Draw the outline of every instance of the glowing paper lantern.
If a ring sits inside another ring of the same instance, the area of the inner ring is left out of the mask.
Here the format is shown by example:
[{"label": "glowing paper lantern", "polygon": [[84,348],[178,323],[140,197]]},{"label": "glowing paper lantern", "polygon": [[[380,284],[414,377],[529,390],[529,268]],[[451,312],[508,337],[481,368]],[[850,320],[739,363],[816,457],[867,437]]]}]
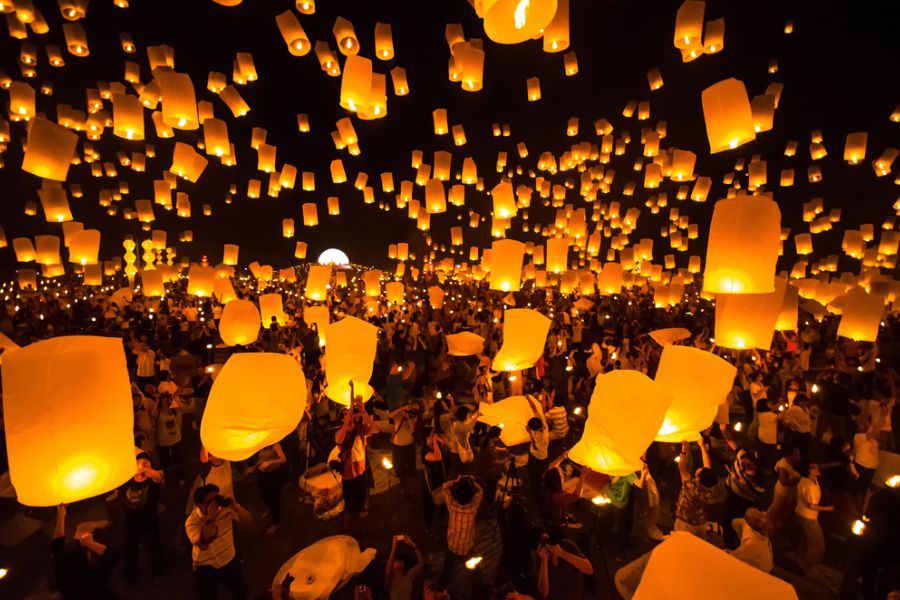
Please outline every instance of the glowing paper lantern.
[{"label": "glowing paper lantern", "polygon": [[236,266],[238,263],[239,250],[239,246],[234,244],[225,244],[223,248],[223,255],[222,264],[230,266]]},{"label": "glowing paper lantern", "polygon": [[316,306],[309,306],[303,309],[303,320],[309,325],[315,324],[319,339],[320,346],[326,346],[326,331],[330,321],[330,315],[329,308],[323,304]]},{"label": "glowing paper lantern", "polygon": [[78,138],[76,134],[56,124],[41,118],[33,118],[30,123],[27,140],[27,147],[22,164],[22,170],[33,174],[41,178],[62,181],[66,179],[70,163],[74,156]]},{"label": "glowing paper lantern", "polygon": [[623,272],[623,265],[620,263],[606,263],[603,267],[599,277],[598,286],[601,293],[609,295],[619,293],[624,283]]},{"label": "glowing paper lantern", "polygon": [[327,290],[330,282],[332,269],[331,265],[315,265],[309,267],[306,285],[304,292],[305,297],[314,300],[324,300],[327,295]]},{"label": "glowing paper lantern", "polygon": [[774,278],[774,291],[770,293],[740,294],[721,294],[716,296],[715,317],[715,338],[717,346],[740,349],[757,348],[766,350],[770,348],[777,319],[784,301],[786,281],[780,278]]},{"label": "glowing paper lantern", "polygon": [[39,235],[35,237],[36,257],[36,261],[42,265],[55,265],[60,263],[60,240],[58,236]]},{"label": "glowing paper lantern", "polygon": [[155,77],[159,85],[162,99],[162,122],[173,129],[194,130],[199,128],[199,122],[197,110],[197,103],[193,84],[189,75],[172,71],[159,70],[155,72]]},{"label": "glowing paper lantern", "polygon": [[312,47],[309,39],[301,24],[291,11],[288,10],[276,16],[276,24],[287,46],[290,53],[295,56],[303,56],[307,54]]},{"label": "glowing paper lantern", "polygon": [[527,309],[512,309],[505,311],[503,327],[503,343],[493,362],[493,369],[499,371],[517,371],[532,367],[540,357],[543,352],[545,342],[552,321],[535,310]]},{"label": "glowing paper lantern", "polygon": [[878,334],[880,323],[884,313],[885,299],[882,295],[866,292],[862,287],[854,287],[842,298],[842,314],[836,335],[859,341],[875,342]]},{"label": "glowing paper lantern", "polygon": [[363,276],[363,280],[366,296],[373,298],[381,296],[381,282],[382,272],[379,270],[372,270],[364,272]]},{"label": "glowing paper lantern", "polygon": [[318,225],[317,206],[315,203],[304,203],[302,206],[302,213],[304,226],[310,227]]},{"label": "glowing paper lantern", "polygon": [[215,456],[234,461],[245,460],[263,448],[280,441],[297,427],[307,405],[307,392],[306,381],[300,364],[288,355],[275,353],[239,353],[231,356],[218,374],[212,386],[201,424],[201,439],[205,448]]},{"label": "glowing paper lantern", "polygon": [[54,506],[93,497],[115,489],[135,474],[132,401],[124,351],[120,339],[90,336],[63,336],[35,343],[3,356],[3,405],[11,481],[22,504],[30,506]]},{"label": "glowing paper lantern", "polygon": [[794,285],[788,284],[786,287],[783,303],[776,321],[775,329],[779,331],[796,331],[798,323],[799,291]]},{"label": "glowing paper lantern", "polygon": [[88,229],[73,233],[69,245],[69,261],[83,265],[90,265],[97,264],[100,240],[100,231],[95,229]]},{"label": "glowing paper lantern", "polygon": [[[662,543],[654,548],[640,578],[640,582],[633,596],[633,600],[678,600],[694,597],[699,589],[703,589],[704,600],[754,600],[760,598],[771,600],[797,600],[797,593],[789,583],[770,575],[696,536],[686,532],[675,531]],[[697,569],[696,565],[703,565],[703,569]]]},{"label": "glowing paper lantern", "polygon": [[709,232],[703,290],[707,292],[730,294],[736,293],[747,294],[769,293],[773,290],[772,284],[780,247],[781,214],[777,204],[768,196],[737,195],[733,198],[721,200],[715,204]]},{"label": "glowing paper lantern", "polygon": [[113,133],[118,137],[130,140],[144,140],[144,121],[143,106],[137,97],[126,94],[113,94]]},{"label": "glowing paper lantern", "polygon": [[258,336],[261,322],[260,312],[250,300],[236,299],[226,303],[222,312],[219,324],[219,332],[223,342],[230,346],[254,344]]},{"label": "glowing paper lantern", "polygon": [[460,333],[447,335],[446,338],[448,349],[448,355],[453,356],[471,356],[481,354],[484,350],[485,338],[471,332],[462,332]]},{"label": "glowing paper lantern", "polygon": [[539,36],[544,29],[549,25],[557,10],[557,0],[532,0],[524,2],[520,0],[483,0],[475,6],[481,5],[479,14],[484,20],[484,28],[487,35],[492,41],[502,44],[517,44]]},{"label": "glowing paper lantern", "polygon": [[261,321],[264,327],[268,328],[273,321],[282,326],[286,324],[287,319],[283,309],[283,301],[280,293],[261,294],[258,299],[260,307],[261,317]]},{"label": "glowing paper lantern", "polygon": [[325,370],[327,386],[325,390],[326,396],[333,401],[346,406],[350,404],[350,383],[353,383],[355,394],[362,396],[364,401],[371,397],[373,391],[368,382],[371,377],[372,369],[376,353],[378,329],[374,325],[353,317],[346,317],[340,321],[329,325],[326,330],[327,341]]},{"label": "glowing paper lantern", "polygon": [[798,255],[807,255],[813,253],[813,248],[812,235],[808,233],[794,235],[795,248]]},{"label": "glowing paper lantern", "polygon": [[189,270],[188,279],[188,294],[203,297],[208,297],[212,295],[216,278],[215,270],[213,267],[196,265],[192,265]]},{"label": "glowing paper lantern", "polygon": [[12,240],[14,250],[17,262],[31,262],[35,260],[36,256],[36,252],[33,243],[30,238],[20,237]]},{"label": "glowing paper lantern", "polygon": [[229,278],[217,277],[213,285],[213,293],[215,298],[221,303],[225,304],[237,298],[236,294]]},{"label": "glowing paper lantern", "polygon": [[703,90],[701,99],[711,153],[733,149],[756,138],[751,107],[744,84],[737,79],[731,78],[719,82]]},{"label": "glowing paper lantern", "polygon": [[340,106],[352,112],[365,110],[369,107],[373,81],[372,61],[354,54],[347,57],[342,74],[340,96]]},{"label": "glowing paper lantern", "polygon": [[654,440],[662,442],[694,441],[700,439],[700,432],[710,426],[716,415],[719,405],[724,402],[733,385],[736,369],[732,364],[710,352],[686,346],[666,345],[663,350],[654,380],[665,388],[672,397],[672,403],[667,409],[664,421]]},{"label": "glowing paper lantern", "polygon": [[159,297],[164,295],[165,291],[163,279],[163,274],[160,270],[152,269],[146,269],[141,273],[142,291],[145,297]]},{"label": "glowing paper lantern", "polygon": [[679,8],[676,14],[674,41],[675,47],[683,51],[692,51],[702,47],[702,39],[704,20],[705,2],[701,0],[686,0]]},{"label": "glowing paper lantern", "polygon": [[690,338],[691,334],[689,330],[682,328],[667,328],[651,331],[648,335],[655,341],[662,346],[667,346],[672,344],[675,342]]},{"label": "glowing paper lantern", "polygon": [[477,420],[489,426],[496,426],[502,429],[500,438],[503,443],[509,447],[530,442],[530,438],[527,428],[528,421],[535,416],[532,404],[542,416],[543,412],[539,402],[532,400],[530,405],[528,399],[524,396],[512,396],[491,404],[481,402],[479,408],[480,415]]},{"label": "glowing paper lantern", "polygon": [[521,285],[522,265],[526,247],[524,243],[510,239],[503,239],[493,241],[491,256],[490,289],[507,292],[520,290]]},{"label": "glowing paper lantern", "polygon": [[546,243],[546,266],[548,271],[559,273],[568,270],[568,260],[569,240],[565,238],[549,238]]},{"label": "glowing paper lantern", "polygon": [[386,299],[389,304],[404,304],[404,287],[402,282],[394,281],[386,283],[385,290]]},{"label": "glowing paper lantern", "polygon": [[570,460],[599,472],[614,476],[632,473],[642,468],[641,456],[657,434],[664,421],[665,414],[672,401],[670,394],[663,386],[637,371],[629,370],[617,370],[598,376],[588,409],[588,415],[581,440],[569,452]]}]

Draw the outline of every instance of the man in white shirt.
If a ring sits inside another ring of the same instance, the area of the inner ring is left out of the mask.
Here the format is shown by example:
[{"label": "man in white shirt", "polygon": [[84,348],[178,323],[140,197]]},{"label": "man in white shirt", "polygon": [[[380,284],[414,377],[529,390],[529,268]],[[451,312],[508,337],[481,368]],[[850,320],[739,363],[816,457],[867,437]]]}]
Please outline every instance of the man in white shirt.
[{"label": "man in white shirt", "polygon": [[156,354],[149,346],[146,342],[140,342],[137,347],[136,352],[136,378],[141,388],[144,388],[147,384],[151,384],[155,382]]},{"label": "man in white shirt", "polygon": [[198,488],[194,494],[195,508],[188,517],[185,524],[186,533],[192,545],[192,563],[200,598],[213,600],[218,598],[219,583],[223,583],[233,600],[245,600],[248,595],[248,589],[243,577],[234,546],[233,527],[235,522],[250,520],[250,514],[231,498],[221,497],[218,486],[211,484],[207,484]]},{"label": "man in white shirt", "polygon": [[736,549],[729,552],[735,557],[750,565],[759,569],[766,573],[770,573],[773,567],[773,550],[769,535],[771,527],[766,513],[754,508],[750,508],[746,512],[744,518],[733,519],[732,524],[740,539],[740,546]]}]

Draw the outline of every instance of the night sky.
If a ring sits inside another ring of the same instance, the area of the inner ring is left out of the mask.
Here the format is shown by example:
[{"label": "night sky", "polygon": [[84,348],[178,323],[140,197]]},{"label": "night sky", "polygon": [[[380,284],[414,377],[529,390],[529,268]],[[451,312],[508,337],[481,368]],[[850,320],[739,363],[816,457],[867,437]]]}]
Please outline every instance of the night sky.
[{"label": "night sky", "polygon": [[[497,151],[508,151],[509,166],[521,165],[526,173],[512,182],[531,184],[527,174],[544,150],[559,155],[577,141],[599,142],[592,123],[602,117],[633,137],[625,156],[612,158],[617,177],[601,202],[621,201],[622,211],[662,192],[702,230],[677,263],[684,268],[690,254],[703,255],[712,202],[727,192],[722,180],[738,158],[758,154],[768,162],[768,187],[781,207],[783,224],[797,233],[809,230],[801,218],[801,203],[821,196],[825,209],[842,208],[843,218],[832,231],[815,236],[816,258],[839,252],[842,231],[868,222],[880,227],[900,193],[894,182],[899,163],[887,177],[876,178],[870,163],[887,147],[900,147],[900,125],[888,119],[900,100],[897,60],[900,55],[900,10],[895,0],[860,0],[853,3],[713,0],[706,3],[706,20],[725,17],[725,51],[684,64],[672,41],[678,1],[571,0],[571,47],[578,57],[579,74],[565,77],[562,54],[545,54],[539,40],[506,47],[487,40],[480,20],[466,0],[321,0],[314,15],[297,15],[310,39],[335,43],[331,31],[336,15],[352,21],[364,56],[373,57],[374,22],[391,22],[395,52],[393,61],[372,60],[380,74],[398,65],[406,68],[411,94],[396,98],[388,81],[388,117],[372,121],[353,120],[363,153],[358,157],[336,150],[330,136],[336,120],[349,114],[338,106],[341,78],[325,76],[313,52],[301,57],[290,56],[275,24],[275,15],[295,5],[289,0],[246,1],[231,9],[206,0],[131,1],[131,8],[119,9],[109,0],[92,0],[82,24],[87,31],[92,54],[83,60],[66,53],[57,2],[34,0],[52,29],[27,41],[38,47],[38,78],[29,82],[53,81],[54,96],[37,95],[38,110],[55,120],[55,102],[85,109],[85,89],[101,81],[122,81],[125,60],[140,62],[142,83],[150,81],[146,45],[167,44],[175,48],[175,71],[190,73],[199,100],[212,101],[217,117],[226,119],[237,154],[237,167],[224,167],[213,157],[198,183],[179,182],[178,190],[190,194],[193,217],[184,220],[156,205],[154,229],[166,229],[172,246],[181,230],[193,230],[193,243],[174,243],[180,256],[220,262],[223,243],[240,243],[242,266],[255,259],[278,267],[292,264],[295,241],[308,241],[310,258],[331,245],[345,250],[353,262],[387,266],[387,244],[406,241],[423,252],[423,235],[380,187],[379,173],[392,170],[397,190],[402,179],[414,180],[410,151],[420,149],[430,164],[435,150],[452,151],[454,174],[466,156],[473,156],[486,186],[483,193],[467,185],[465,206],[431,218],[434,244],[449,243],[451,225],[464,226],[464,261],[470,245],[490,245],[490,217],[475,231],[468,228],[468,210],[489,216]],[[122,236],[139,232],[137,221],[123,221],[122,210],[139,198],[153,198],[152,183],[169,164],[175,139],[193,145],[203,133],[178,131],[174,139],[158,140],[146,110],[146,142],[155,145],[157,157],[142,174],[117,165],[119,178],[92,178],[87,164],[70,167],[68,182],[82,185],[84,198],[69,198],[74,219],[102,231],[101,260],[122,254]],[[772,130],[736,150],[710,156],[700,99],[702,89],[729,76],[743,80],[752,99],[774,80],[785,85]],[[631,169],[641,150],[640,130],[661,120],[668,122],[662,148],[674,146],[698,153],[695,173],[712,177],[714,185],[706,204],[674,200],[678,184],[666,179],[656,191],[641,188],[643,174]],[[22,214],[25,201],[38,201],[39,178],[20,171],[24,125],[12,123],[12,137],[0,171],[0,218],[11,248],[0,250],[0,270],[9,275],[16,267],[12,237],[60,233],[59,225]],[[443,34],[446,23],[461,23],[467,38],[485,38],[484,90],[468,94],[446,77],[449,50]],[[256,152],[249,147],[251,127],[268,129],[267,143],[278,147],[278,169],[286,162],[298,168],[296,188],[252,201],[246,197],[247,179],[269,177],[256,171]],[[252,52],[260,80],[237,88],[252,110],[238,120],[205,85],[210,69],[230,75],[236,52]],[[657,238],[656,263],[669,251],[658,232],[667,222],[668,208],[653,216],[644,208],[632,243],[643,237]],[[808,184],[810,131],[821,128],[829,155],[820,161],[825,180]],[[852,167],[842,160],[845,135],[857,131],[869,132],[866,162]],[[447,107],[450,125],[463,124],[468,144],[455,148],[451,135],[433,135],[431,111]],[[94,145],[109,162],[117,150],[143,151],[145,143],[114,138],[110,127]],[[131,186],[114,218],[97,204],[98,190],[116,187],[121,179]],[[21,80],[18,60],[20,41],[2,35],[0,69]],[[629,100],[651,100],[651,120],[626,119],[621,110]],[[377,202],[367,206],[353,184],[358,171],[367,171]],[[588,207],[577,193],[578,172],[558,172],[553,182],[576,181],[565,202]],[[64,48],[65,68],[50,68],[43,47],[49,42]],[[302,227],[301,203],[318,203],[320,226]],[[327,167],[334,158],[342,158],[349,182],[335,187]],[[556,209],[542,207],[535,193],[529,219],[552,222]],[[543,98],[534,104],[526,100],[526,78],[539,76]],[[301,171],[315,171],[317,190],[305,193],[299,184]],[[293,240],[281,237],[281,219],[293,216],[298,233]],[[645,73],[660,68],[665,86],[651,93]],[[341,216],[327,217],[325,199],[334,194],[341,198]],[[117,35],[130,32],[139,51],[125,55]],[[794,187],[778,187],[780,169],[795,168]],[[537,242],[538,234],[523,234],[517,217],[507,236]],[[509,123],[511,137],[492,137],[491,123]],[[297,132],[296,113],[308,113],[312,132]],[[778,269],[789,269],[795,258],[790,239]],[[580,135],[566,137],[568,118],[580,117]],[[787,140],[800,142],[794,158],[782,156]],[[531,154],[520,162],[515,147],[524,140]],[[231,206],[223,202],[232,182],[239,188]],[[634,197],[620,194],[627,181],[638,183]],[[778,59],[778,73],[766,72],[770,59]],[[787,19],[795,23],[792,36],[782,33]],[[204,202],[213,205],[212,217],[201,215]],[[856,262],[842,258],[841,269],[855,269]],[[424,189],[416,186],[414,198],[424,200]],[[391,205],[389,213],[376,208],[382,201]]]}]

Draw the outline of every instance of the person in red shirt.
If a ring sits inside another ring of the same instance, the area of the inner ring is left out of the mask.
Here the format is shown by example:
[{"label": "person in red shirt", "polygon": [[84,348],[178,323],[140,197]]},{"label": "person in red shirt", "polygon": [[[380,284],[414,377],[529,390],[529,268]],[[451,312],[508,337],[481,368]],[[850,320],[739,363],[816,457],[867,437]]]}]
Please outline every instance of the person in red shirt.
[{"label": "person in red shirt", "polygon": [[346,533],[351,534],[358,531],[360,518],[365,517],[369,480],[366,476],[366,439],[374,430],[372,419],[364,409],[362,396],[355,396],[351,382],[351,407],[345,411],[342,427],[335,433],[335,440],[340,452],[339,457],[342,480],[342,491],[345,505],[344,514],[344,528]]}]

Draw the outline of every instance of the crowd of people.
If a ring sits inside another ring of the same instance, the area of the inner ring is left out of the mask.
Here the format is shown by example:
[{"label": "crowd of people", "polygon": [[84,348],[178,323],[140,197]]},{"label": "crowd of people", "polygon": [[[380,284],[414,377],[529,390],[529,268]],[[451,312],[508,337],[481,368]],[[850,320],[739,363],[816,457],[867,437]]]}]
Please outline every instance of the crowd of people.
[{"label": "crowd of people", "polygon": [[[350,314],[379,326],[378,347],[371,383],[376,393],[364,403],[359,395],[345,408],[324,396],[326,353],[315,324],[304,321],[305,302],[297,287],[281,283],[266,290],[283,292],[286,321],[265,323],[256,342],[245,347],[224,348],[216,330],[223,307],[212,298],[188,297],[183,281],[173,285],[164,298],[143,298],[138,285],[128,302],[74,284],[7,296],[0,312],[0,331],[20,345],[59,335],[88,334],[121,337],[132,379],[136,474],[113,495],[109,522],[81,522],[67,542],[66,506],[59,506],[52,536],[53,584],[65,598],[113,598],[109,581],[118,562],[127,585],[140,585],[142,555],[157,579],[178,567],[160,533],[160,518],[180,508],[160,505],[163,488],[176,489],[185,511],[179,517],[199,598],[218,598],[224,588],[235,600],[258,594],[286,598],[289,582],[276,582],[267,590],[249,590],[243,573],[239,531],[249,521],[264,522],[266,535],[280,534],[283,491],[313,468],[329,468],[341,481],[342,516],[329,522],[332,530],[379,547],[379,577],[363,579],[346,592],[360,598],[475,597],[575,599],[608,592],[596,588],[600,569],[612,574],[678,530],[718,545],[760,571],[816,581],[825,587],[877,598],[898,587],[898,557],[890,538],[897,533],[896,493],[873,480],[883,454],[899,448],[892,423],[897,411],[899,319],[886,315],[877,343],[861,343],[836,337],[837,316],[817,320],[801,311],[797,331],[776,332],[769,351],[720,349],[714,343],[714,306],[689,289],[684,302],[666,309],[655,308],[651,290],[637,288],[574,306],[575,298],[541,288],[515,293],[516,306],[534,308],[553,319],[543,355],[533,367],[515,374],[493,371],[491,361],[502,343],[504,296],[476,283],[445,283],[443,307],[433,309],[421,283],[407,285],[407,303],[374,310],[355,286],[334,288],[328,300],[332,322]],[[629,368],[653,376],[663,348],[649,333],[674,326],[691,334],[680,342],[714,352],[738,367],[733,389],[697,443],[652,443],[638,472],[611,478],[569,461],[566,451],[579,439],[597,374]],[[305,414],[294,433],[242,463],[232,463],[192,446],[219,366],[231,352],[286,352],[302,364],[309,391]],[[370,510],[374,468],[370,447],[380,436],[388,442],[398,510],[415,513],[424,541],[402,531],[386,542],[370,537],[371,521],[385,517]],[[480,422],[480,406],[514,395],[526,397],[534,415],[526,425],[527,444],[507,448],[499,429]],[[495,527],[503,548],[496,572],[461,593],[454,572],[473,565],[477,527]],[[466,357],[449,356],[445,335],[465,331],[484,337],[484,352]],[[254,480],[264,512],[253,514],[235,494],[235,483]],[[254,300],[257,293],[249,279],[235,279],[238,296]],[[852,557],[828,557],[829,546],[845,548],[857,543]],[[444,559],[427,561],[419,547],[436,547]],[[859,520],[868,530],[858,539]]]}]

